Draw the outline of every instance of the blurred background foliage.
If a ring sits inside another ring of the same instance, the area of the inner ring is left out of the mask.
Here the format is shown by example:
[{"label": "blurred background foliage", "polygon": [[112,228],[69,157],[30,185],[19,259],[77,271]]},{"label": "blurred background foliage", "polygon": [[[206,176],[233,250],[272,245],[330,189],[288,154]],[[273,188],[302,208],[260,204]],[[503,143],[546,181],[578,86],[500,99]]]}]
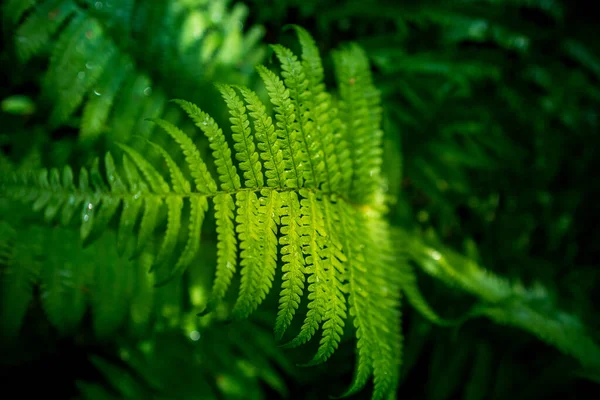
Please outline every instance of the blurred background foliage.
[{"label": "blurred background foliage", "polygon": [[[345,41],[357,41],[371,58],[375,81],[383,96],[387,190],[392,224],[429,243],[443,244],[492,271],[533,289],[528,301],[540,310],[552,310],[555,304],[582,319],[594,339],[600,336],[598,260],[600,214],[594,194],[600,192],[599,165],[600,54],[597,21],[584,2],[551,0],[438,0],[416,1],[250,0],[236,3],[223,0],[99,1],[77,0],[7,0],[2,7],[3,42],[0,65],[5,84],[0,87],[0,166],[15,169],[87,164],[118,140],[146,149],[136,136],[151,137],[153,127],[145,119],[159,115],[193,132],[167,100],[182,96],[222,119],[227,114],[211,85],[216,81],[254,86],[254,64],[272,62],[265,43],[281,43],[295,49],[293,34],[285,25],[297,23],[313,34],[330,72],[329,50]],[[325,366],[302,368],[294,366],[306,360],[302,351],[277,349],[270,330],[275,298],[248,322],[227,324],[224,311],[199,319],[195,315],[208,293],[214,255],[209,236],[198,263],[183,279],[155,290],[144,266],[145,255],[133,261],[118,257],[111,232],[82,250],[76,231],[38,224],[42,218],[1,199],[0,262],[5,270],[1,296],[3,380],[22,394],[51,393],[61,398],[283,398],[318,399],[341,392],[352,375],[352,346],[343,346]],[[405,355],[399,399],[466,399],[595,398],[599,394],[600,371],[582,370],[575,361],[522,331],[475,318],[453,327],[437,327],[404,305]],[[429,304],[445,319],[458,319],[473,308],[474,298],[417,270],[418,284]],[[206,150],[207,143],[199,138],[195,141]],[[369,397],[367,389],[355,398]],[[27,275],[15,278],[13,270]],[[11,284],[16,279],[26,287]]]}]

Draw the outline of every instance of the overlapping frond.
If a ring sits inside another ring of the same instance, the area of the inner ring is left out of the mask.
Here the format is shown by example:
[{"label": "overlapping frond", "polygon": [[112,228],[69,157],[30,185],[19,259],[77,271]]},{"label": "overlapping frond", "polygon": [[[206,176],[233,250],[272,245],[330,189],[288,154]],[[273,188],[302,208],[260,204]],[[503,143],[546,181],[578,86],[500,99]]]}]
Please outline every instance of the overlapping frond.
[{"label": "overlapping frond", "polygon": [[428,274],[452,286],[456,286],[477,297],[480,301],[469,314],[470,317],[484,316],[500,324],[511,325],[527,331],[557,348],[561,351],[579,360],[584,367],[596,369],[600,366],[600,347],[577,316],[556,308],[544,287],[538,285],[528,289],[518,283],[511,283],[506,279],[498,276],[480,266],[476,262],[448,249],[434,248],[415,237],[402,233],[401,238],[408,251],[410,257]]},{"label": "overlapping frond", "polygon": [[[18,246],[16,230],[6,221],[0,221],[0,263],[1,283],[0,301],[0,316],[2,323],[0,334],[5,341],[16,338],[18,334],[28,307],[33,297],[33,286],[39,277],[41,266],[40,262],[31,256],[32,252],[22,251],[22,246]],[[26,255],[28,259],[23,259]]]},{"label": "overlapping frond", "polygon": [[148,274],[146,260],[149,253],[144,253],[138,260],[130,261],[118,255],[114,246],[115,238],[111,231],[89,246],[82,249],[78,235],[73,230],[60,227],[22,227],[7,238],[3,233],[6,226],[3,222],[0,226],[0,259],[2,275],[0,318],[2,325],[1,335],[9,344],[21,331],[21,327],[34,295],[35,288],[39,289],[39,302],[49,322],[63,335],[72,334],[82,325],[85,313],[89,311],[94,332],[99,339],[109,338],[128,321],[133,332],[142,332],[149,322],[152,309],[153,294],[150,290],[153,274]]},{"label": "overlapping frond", "polygon": [[[157,333],[150,339],[137,344],[122,344],[119,349],[119,357],[108,360],[99,356],[92,356],[91,361],[102,377],[100,382],[77,381],[83,399],[96,400],[109,398],[103,389],[114,391],[121,397],[132,398],[166,397],[173,399],[185,399],[201,397],[208,400],[226,398],[248,398],[252,399],[265,398],[265,385],[278,393],[281,398],[290,398],[281,370],[291,374],[291,365],[276,346],[266,327],[248,321],[235,325],[224,326],[217,330],[211,329],[202,330],[202,335],[191,340],[188,335],[176,330]],[[173,364],[181,365],[186,367],[173,374]],[[271,347],[271,351],[264,350]]]},{"label": "overlapping frond", "polygon": [[[261,60],[264,50],[258,44],[263,28],[255,25],[247,34],[243,34],[241,22],[246,7],[240,4],[228,12],[225,1],[213,1],[203,5],[195,4],[183,5],[167,1],[139,4],[132,0],[113,2],[102,2],[87,0],[49,0],[27,1],[15,0],[6,2],[4,11],[6,27],[14,30],[16,55],[24,63],[39,55],[50,55],[49,67],[42,81],[42,96],[53,103],[49,123],[53,127],[69,124],[78,107],[82,106],[80,138],[87,141],[95,139],[104,133],[109,133],[112,140],[128,142],[132,132],[147,137],[150,133],[153,125],[144,123],[144,119],[161,116],[168,106],[167,97],[178,95],[174,88],[163,84],[174,74],[199,88],[201,83],[215,78],[246,82],[244,70],[248,70]],[[161,26],[160,34],[147,31],[145,26]],[[204,31],[198,31],[198,26],[204,27]],[[220,15],[211,19],[208,15]]]},{"label": "overlapping frond", "polygon": [[341,50],[335,58],[340,86],[341,112],[324,86],[321,62],[316,46],[306,31],[296,27],[303,53],[300,59],[284,46],[273,46],[282,67],[281,76],[265,67],[258,68],[273,107],[272,115],[254,92],[242,86],[216,85],[230,112],[231,142],[215,120],[191,102],[175,101],[208,139],[217,176],[213,177],[211,169],[191,139],[172,123],[158,119],[154,121],[180,148],[188,168],[182,169],[162,146],[149,142],[165,162],[167,172],[164,177],[146,158],[129,145],[119,144],[124,160],[118,167],[110,154],[106,154],[103,172],[98,161],[89,169],[81,169],[76,188],[71,169],[44,171],[36,175],[16,175],[2,181],[3,194],[35,204],[34,209],[43,210],[48,221],[62,211],[65,223],[80,209],[82,239],[91,239],[121,213],[117,226],[121,253],[132,247],[133,257],[147,251],[158,235],[155,264],[167,273],[159,284],[167,282],[194,262],[200,244],[203,221],[212,203],[217,229],[216,276],[207,312],[224,298],[237,271],[241,278],[232,316],[243,319],[256,310],[271,290],[279,261],[282,275],[275,335],[282,339],[305,301],[308,309],[299,333],[287,346],[302,345],[322,330],[318,351],[308,364],[324,363],[337,350],[349,315],[356,331],[358,356],[356,378],[348,394],[358,391],[374,375],[374,399],[385,398],[396,390],[401,349],[399,299],[401,274],[391,251],[388,227],[383,218],[382,196],[377,196],[381,158],[381,143],[379,99],[370,79],[367,58],[357,46]]}]

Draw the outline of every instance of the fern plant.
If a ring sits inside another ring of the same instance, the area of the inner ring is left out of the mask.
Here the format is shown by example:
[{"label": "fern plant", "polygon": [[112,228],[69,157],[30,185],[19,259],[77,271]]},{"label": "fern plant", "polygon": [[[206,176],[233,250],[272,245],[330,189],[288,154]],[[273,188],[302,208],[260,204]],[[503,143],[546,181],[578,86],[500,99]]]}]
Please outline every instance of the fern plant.
[{"label": "fern plant", "polygon": [[564,353],[578,360],[583,367],[593,371],[598,371],[600,367],[600,348],[591,333],[584,325],[578,316],[557,308],[545,287],[538,283],[529,288],[519,282],[511,282],[483,268],[474,261],[443,247],[438,243],[430,245],[427,241],[435,242],[430,236],[420,239],[418,234],[411,234],[401,231],[395,231],[397,241],[403,243],[406,258],[415,263],[427,274],[440,280],[450,287],[455,287],[472,295],[477,299],[477,303],[458,321],[447,321],[437,315],[419,293],[413,273],[408,265],[408,277],[402,280],[403,289],[410,303],[425,317],[432,322],[442,325],[457,325],[471,318],[483,316],[501,325],[511,325],[527,331],[557,348]]},{"label": "fern plant", "polygon": [[[277,392],[282,399],[290,396],[278,368],[291,375],[292,366],[276,347],[268,328],[259,324],[245,321],[235,326],[230,325],[217,329],[194,330],[186,336],[174,331],[158,332],[151,338],[134,343],[120,343],[118,352],[119,358],[116,363],[95,355],[91,357],[92,363],[102,374],[106,382],[96,383],[81,381],[77,382],[83,398],[92,400],[110,398],[115,398],[113,391],[121,398],[155,398],[164,396],[174,399],[196,398],[201,394],[202,398],[215,399],[264,398],[263,389],[259,383],[264,383]],[[173,369],[173,364],[185,364],[184,373]],[[263,351],[268,346],[275,351]]]},{"label": "fern plant", "polygon": [[[106,229],[112,218],[119,213],[117,248],[124,253],[128,242],[135,238],[134,257],[147,248],[166,207],[166,229],[156,255],[156,268],[166,268],[167,280],[182,273],[198,252],[202,223],[211,203],[218,237],[216,275],[206,313],[224,298],[236,269],[241,275],[238,297],[231,312],[233,318],[245,318],[258,308],[270,290],[279,261],[283,272],[275,334],[280,340],[288,329],[306,293],[309,308],[299,333],[285,344],[291,347],[307,343],[320,328],[322,333],[317,352],[308,364],[324,363],[337,349],[348,315],[356,332],[357,356],[355,380],[345,394],[356,393],[374,376],[374,398],[390,397],[397,387],[401,349],[398,272],[385,219],[381,172],[381,111],[378,92],[373,86],[367,59],[361,48],[353,44],[334,52],[335,72],[338,81],[339,99],[336,103],[323,85],[323,70],[319,53],[311,36],[303,28],[295,27],[302,50],[301,59],[282,45],[271,46],[281,65],[281,76],[263,66],[258,68],[273,107],[272,116],[254,91],[242,86],[216,85],[230,111],[233,151],[216,121],[192,103],[181,100],[176,101],[208,138],[218,176],[215,180],[193,142],[179,128],[164,120],[154,120],[182,149],[192,182],[163,147],[150,143],[164,159],[169,171],[168,180],[136,150],[125,144],[119,144],[124,154],[122,166],[117,168],[111,154],[106,154],[103,175],[97,160],[89,171],[83,167],[75,185],[71,168],[14,176],[1,182],[3,195],[33,203],[34,210],[43,210],[46,220],[59,219],[67,225],[77,211],[81,216],[80,229],[82,240],[89,240]],[[178,235],[185,235],[185,243],[179,244]],[[136,237],[132,231],[140,220]]]},{"label": "fern plant", "polygon": [[[263,33],[261,26],[254,26],[244,35],[241,27],[248,9],[239,3],[231,11],[227,10],[228,1],[194,2],[167,1],[139,4],[132,0],[113,2],[82,0],[7,1],[3,8],[3,20],[6,27],[14,31],[14,50],[20,63],[27,63],[37,56],[49,57],[49,67],[42,80],[41,100],[52,105],[48,122],[51,129],[66,125],[74,125],[80,129],[79,139],[87,144],[107,133],[110,140],[128,141],[132,132],[146,136],[150,135],[152,126],[144,122],[145,118],[164,116],[176,120],[177,116],[173,108],[169,109],[168,98],[188,93],[189,86],[203,92],[211,80],[218,79],[247,84],[250,71],[256,63],[261,61],[264,50],[257,44]],[[172,75],[177,75],[181,85],[162,85]],[[146,26],[160,26],[160,33],[145,30]],[[81,105],[80,121],[73,119]]]}]

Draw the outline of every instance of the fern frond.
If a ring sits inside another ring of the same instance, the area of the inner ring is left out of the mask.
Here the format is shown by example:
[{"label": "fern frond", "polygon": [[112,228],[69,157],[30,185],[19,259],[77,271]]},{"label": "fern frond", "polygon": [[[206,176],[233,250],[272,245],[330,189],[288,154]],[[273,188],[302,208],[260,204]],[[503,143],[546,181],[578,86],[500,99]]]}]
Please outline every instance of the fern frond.
[{"label": "fern frond", "polygon": [[42,264],[35,257],[37,252],[28,251],[20,245],[17,236],[17,232],[7,221],[0,221],[0,267],[1,277],[0,308],[1,326],[0,333],[4,339],[12,341],[17,338],[26,313],[33,296],[33,286],[38,282]]},{"label": "fern frond", "polygon": [[[140,225],[137,249],[135,254],[139,254],[144,248],[150,239],[158,223],[158,215],[163,202],[162,197],[150,196],[144,197],[144,207]],[[159,194],[165,194],[169,192],[169,187],[163,178],[149,162],[144,159],[141,155],[131,148],[123,144],[118,145],[129,157],[140,171],[148,184],[148,189],[152,192]],[[111,199],[109,196],[107,199]]]},{"label": "fern frond", "polygon": [[[38,54],[45,44],[46,45],[50,38],[63,23],[68,18],[76,11],[76,6],[72,3],[59,0],[55,0],[46,2],[35,8],[30,15],[15,33],[17,54],[22,62],[27,62],[33,55]],[[20,3],[26,8],[19,10],[24,13],[28,8],[33,6],[34,1],[28,2],[24,1]],[[6,8],[7,15],[14,15],[18,19],[18,12]]]},{"label": "fern frond", "polygon": [[401,280],[401,284],[402,290],[411,306],[412,306],[422,315],[428,320],[442,326],[452,325],[452,322],[444,319],[437,314],[428,303],[423,296],[417,285],[415,271],[411,264],[407,262],[402,262],[401,267],[403,270],[403,276]]},{"label": "fern frond", "polygon": [[188,230],[188,239],[184,249],[172,273],[172,275],[184,270],[191,262],[199,249],[201,228],[204,217],[208,207],[207,199],[203,197],[190,198],[191,211],[190,212],[190,220]]},{"label": "fern frond", "polygon": [[[83,115],[80,127],[80,140],[94,140],[106,132],[114,140],[130,143],[132,132],[147,137],[154,126],[141,123],[146,118],[158,118],[167,108],[167,93],[171,96],[178,94],[175,87],[164,84],[174,73],[200,91],[210,79],[216,76],[240,83],[247,82],[246,72],[263,57],[264,51],[258,41],[263,32],[258,25],[244,35],[240,22],[245,18],[244,5],[238,5],[228,12],[225,1],[214,2],[208,5],[174,3],[163,0],[151,5],[136,5],[133,0],[124,0],[106,7],[99,3],[87,0],[10,1],[4,8],[6,25],[14,30],[16,52],[21,62],[28,62],[35,56],[50,54],[49,68],[42,81],[43,97],[54,105],[49,120],[54,128],[68,123],[79,107],[83,105]],[[190,26],[198,23],[200,17],[207,29],[201,34],[189,38]],[[145,37],[143,26],[161,26],[161,34]],[[222,18],[205,18],[219,7]],[[221,41],[228,47],[215,52],[214,45]],[[197,74],[198,63],[203,73]]]},{"label": "fern frond", "polygon": [[14,339],[20,330],[20,326],[33,296],[33,286],[39,288],[39,302],[49,322],[61,334],[71,334],[79,328],[86,312],[91,311],[93,329],[98,338],[110,337],[117,329],[121,328],[130,311],[130,299],[138,303],[131,303],[131,311],[137,324],[148,320],[150,311],[148,303],[152,301],[152,292],[146,291],[143,298],[138,295],[142,290],[134,290],[134,285],[139,286],[144,281],[134,282],[134,271],[143,269],[146,281],[154,276],[147,273],[147,265],[140,263],[135,264],[119,257],[114,246],[115,236],[110,231],[84,249],[76,231],[59,227],[20,226],[19,231],[8,237],[4,234],[5,223],[0,223],[0,262],[2,266],[2,285],[0,315],[4,339]]},{"label": "fern frond", "polygon": [[[159,119],[153,121],[180,147],[194,184],[194,188],[166,147],[148,142],[164,160],[168,180],[149,160],[127,144],[118,145],[125,155],[120,169],[109,154],[105,159],[105,175],[101,174],[98,162],[79,173],[79,188],[73,187],[71,170],[66,168],[61,182],[58,170],[46,171],[34,178],[19,175],[1,181],[3,194],[28,202],[50,217],[83,204],[80,235],[87,239],[93,230],[104,231],[123,203],[118,228],[120,253],[134,246],[133,258],[143,255],[146,267],[169,265],[164,279],[155,285],[164,285],[194,262],[200,245],[202,225],[212,200],[217,230],[216,271],[212,291],[204,312],[210,312],[224,297],[238,268],[241,282],[231,315],[243,319],[255,311],[271,291],[279,260],[282,264],[282,281],[274,333],[279,340],[289,328],[308,289],[307,309],[300,331],[286,346],[296,346],[308,342],[321,328],[322,334],[317,351],[309,364],[325,362],[338,348],[349,315],[356,331],[358,359],[355,379],[347,394],[356,393],[374,376],[374,399],[391,395],[397,385],[401,349],[399,284],[403,276],[391,249],[389,228],[382,218],[384,196],[379,191],[379,168],[381,164],[379,95],[372,85],[366,57],[356,46],[339,52],[336,59],[343,112],[339,112],[330,94],[325,92],[321,62],[315,45],[307,32],[297,29],[303,51],[302,62],[288,48],[273,46],[281,63],[283,79],[264,67],[257,67],[274,109],[272,116],[254,92],[242,86],[216,85],[229,109],[233,151],[229,148],[226,135],[213,118],[192,103],[176,99],[177,103],[208,139],[219,183],[219,187],[194,142],[172,123]],[[156,300],[158,307],[169,308],[175,294],[170,284]],[[164,317],[167,326],[177,323],[176,318]],[[166,214],[166,229],[158,230]],[[171,268],[170,260],[176,253],[179,257]],[[153,246],[157,237],[163,239],[159,246]],[[179,314],[180,307],[166,314]],[[127,274],[124,284],[133,279]]]},{"label": "fern frond", "polygon": [[124,254],[129,241],[134,238],[133,229],[139,214],[143,207],[144,201],[142,193],[148,193],[148,186],[142,180],[137,170],[128,157],[123,156],[123,169],[129,188],[130,193],[135,193],[131,196],[127,196],[123,198],[123,207],[118,228],[118,236],[117,247],[119,254]]},{"label": "fern frond", "polygon": [[[90,262],[84,264],[78,256],[79,241],[69,242],[64,240],[68,236],[59,230],[54,229],[44,245],[48,249],[56,249],[65,248],[68,252],[63,253],[49,252],[41,272],[40,296],[43,308],[50,322],[63,334],[72,333],[78,326],[86,311],[88,303],[87,289],[92,281],[94,269]],[[65,261],[65,254],[69,255],[70,261]]]},{"label": "fern frond", "polygon": [[[224,398],[264,398],[264,383],[285,398],[289,397],[281,371],[291,372],[292,368],[289,362],[275,345],[273,338],[265,327],[246,321],[234,325],[221,326],[221,329],[201,329],[201,337],[197,343],[191,342],[187,334],[182,334],[179,326],[165,332],[157,332],[148,340],[136,345],[127,343],[122,344],[118,351],[120,358],[117,366],[114,359],[110,361],[95,357],[91,360],[99,370],[102,378],[95,386],[109,388],[121,397],[130,398],[164,397],[181,399],[186,398],[196,398],[201,392],[201,398],[209,400]],[[173,374],[173,366],[178,362],[182,369]],[[206,362],[198,364],[198,358]]]},{"label": "fern frond", "polygon": [[[410,256],[426,273],[451,285],[459,287],[480,299],[481,303],[475,306],[470,316],[484,316],[502,324],[512,325],[528,331],[567,354],[579,360],[584,367],[600,368],[600,347],[587,332],[578,317],[556,309],[548,297],[548,293],[542,287],[527,289],[519,284],[512,284],[505,279],[495,275],[490,271],[484,269],[472,260],[462,256],[448,249],[434,248],[415,237],[401,235],[408,248]],[[547,303],[541,308],[539,303]]]},{"label": "fern frond", "polygon": [[[183,197],[173,196],[166,198],[165,202],[168,211],[167,220],[167,228],[164,239],[157,257],[157,264],[163,264],[173,252],[177,243],[178,236],[181,226],[181,214],[183,206]],[[176,194],[182,195],[189,194],[191,190],[189,182],[167,152],[161,147],[151,142],[149,142],[163,157],[168,166],[170,172],[173,189]]]},{"label": "fern frond", "polygon": [[103,74],[97,81],[83,108],[80,132],[80,139],[85,142],[91,142],[108,130],[108,122],[116,97],[121,94],[120,90],[125,81],[131,78],[132,68],[125,57],[120,58],[108,61],[115,73],[107,74]]},{"label": "fern frond", "polygon": [[102,28],[96,21],[89,19],[82,13],[75,10],[74,16],[56,44],[56,48],[51,57],[43,88],[44,95],[56,101],[55,105],[50,116],[50,125],[56,127],[67,121],[100,76],[115,54],[116,48],[102,33]]},{"label": "fern frond", "polygon": [[21,18],[26,11],[35,5],[36,1],[34,0],[7,0],[4,5],[3,10],[3,17],[5,18],[4,22],[8,25],[13,25],[17,23]]},{"label": "fern frond", "polygon": [[131,303],[129,309],[129,328],[132,333],[138,337],[145,333],[150,324],[154,305],[154,292],[155,274],[148,272],[155,263],[154,256],[150,249],[141,254],[134,266],[136,275],[134,275],[134,286],[131,298]]}]

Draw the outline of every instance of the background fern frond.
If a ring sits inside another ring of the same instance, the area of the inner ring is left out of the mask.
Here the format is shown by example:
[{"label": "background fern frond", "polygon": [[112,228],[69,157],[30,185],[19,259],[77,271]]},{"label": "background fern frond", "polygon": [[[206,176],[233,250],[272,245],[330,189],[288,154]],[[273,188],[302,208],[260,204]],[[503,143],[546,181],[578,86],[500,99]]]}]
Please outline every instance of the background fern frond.
[{"label": "background fern frond", "polygon": [[481,299],[481,303],[476,305],[470,313],[471,316],[483,315],[500,323],[513,325],[528,331],[556,347],[563,352],[577,358],[585,367],[596,368],[600,365],[600,347],[585,329],[578,317],[554,308],[545,289],[539,285],[529,290],[519,284],[511,284],[507,281],[482,268],[474,262],[452,251],[435,249],[420,241],[403,235],[403,240],[407,242],[410,256],[425,272],[452,285],[456,285]]},{"label": "background fern frond", "polygon": [[[199,90],[206,87],[213,78],[248,84],[248,72],[261,58],[265,50],[256,44],[262,35],[262,28],[257,25],[244,34],[239,24],[247,10],[240,3],[227,14],[225,0],[203,4],[165,1],[150,5],[138,5],[129,0],[117,4],[88,1],[62,0],[47,0],[38,2],[7,3],[4,13],[14,19],[9,26],[15,29],[15,48],[21,62],[27,62],[35,56],[50,54],[50,66],[43,80],[42,100],[53,101],[49,123],[55,128],[69,123],[78,108],[83,106],[79,138],[85,142],[93,142],[106,132],[112,140],[130,142],[132,132],[148,137],[153,126],[143,123],[144,118],[155,118],[168,111],[167,96],[182,95],[181,86],[164,85],[168,76],[175,73]],[[145,34],[143,26],[161,26],[164,31],[159,39]],[[148,40],[126,39],[132,35],[147,36]],[[214,46],[220,41],[227,47],[227,52]],[[23,22],[15,26],[20,14],[26,15]],[[204,25],[203,31],[196,31],[194,25]],[[202,65],[202,73],[197,72],[198,64]],[[209,17],[219,15],[219,20]]]},{"label": "background fern frond", "polygon": [[1,305],[2,325],[2,337],[7,341],[14,341],[18,334],[30,303],[33,297],[33,287],[39,277],[41,265],[35,258],[36,253],[29,251],[19,245],[15,236],[17,233],[9,223],[3,220],[0,226],[0,243],[2,274],[2,301]]}]

